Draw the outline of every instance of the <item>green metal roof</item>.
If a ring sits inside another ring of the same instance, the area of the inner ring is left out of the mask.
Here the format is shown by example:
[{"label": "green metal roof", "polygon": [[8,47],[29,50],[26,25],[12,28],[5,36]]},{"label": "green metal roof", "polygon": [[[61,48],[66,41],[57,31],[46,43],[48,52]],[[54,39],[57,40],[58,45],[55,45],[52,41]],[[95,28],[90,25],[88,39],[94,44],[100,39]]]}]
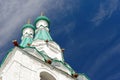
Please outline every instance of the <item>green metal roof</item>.
[{"label": "green metal roof", "polygon": [[0,69],[3,63],[4,65],[4,62],[6,59],[9,53],[13,51],[13,48],[9,50],[6,55],[4,55],[1,63],[0,64]]},{"label": "green metal roof", "polygon": [[50,20],[45,16],[40,16],[36,18],[34,25],[36,25],[36,23],[40,20],[44,20],[48,22],[48,25],[50,25]]},{"label": "green metal roof", "polygon": [[65,68],[69,70],[71,74],[70,75],[74,74],[75,72],[68,64],[63,61],[55,60],[54,59],[51,61],[56,62],[57,62],[62,65],[61,66],[63,65]]},{"label": "green metal roof", "polygon": [[33,41],[33,39],[29,37],[24,37],[26,38],[23,38],[20,44],[20,46],[25,47],[27,47],[29,43],[30,45]]},{"label": "green metal roof", "polygon": [[45,40],[52,41],[52,37],[50,35],[48,31],[44,30],[39,30],[36,34],[34,38],[34,40],[40,39],[41,40]]},{"label": "green metal roof", "polygon": [[22,27],[22,31],[26,28],[30,28],[34,30],[35,30],[35,27],[31,24],[26,24]]}]

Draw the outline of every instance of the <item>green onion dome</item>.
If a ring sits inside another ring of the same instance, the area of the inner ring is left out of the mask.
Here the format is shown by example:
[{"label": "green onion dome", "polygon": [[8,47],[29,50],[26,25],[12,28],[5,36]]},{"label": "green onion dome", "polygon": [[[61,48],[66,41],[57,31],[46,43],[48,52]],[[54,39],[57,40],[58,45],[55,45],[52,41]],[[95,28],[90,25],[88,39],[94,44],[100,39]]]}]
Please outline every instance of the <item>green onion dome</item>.
[{"label": "green onion dome", "polygon": [[26,24],[22,27],[22,31],[26,28],[30,28],[34,30],[35,32],[35,27],[31,24]]},{"label": "green onion dome", "polygon": [[39,20],[43,20],[47,21],[48,25],[50,25],[50,20],[45,16],[40,16],[36,18],[34,25],[36,25],[36,24]]}]

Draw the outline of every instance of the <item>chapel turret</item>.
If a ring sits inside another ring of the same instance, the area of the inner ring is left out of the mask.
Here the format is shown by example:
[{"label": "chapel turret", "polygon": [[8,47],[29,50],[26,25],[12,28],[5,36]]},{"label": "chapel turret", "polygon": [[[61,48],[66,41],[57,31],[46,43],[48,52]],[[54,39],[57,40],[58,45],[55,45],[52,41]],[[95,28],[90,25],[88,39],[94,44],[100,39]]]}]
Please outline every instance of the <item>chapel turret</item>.
[{"label": "chapel turret", "polygon": [[30,45],[33,41],[33,39],[35,28],[31,23],[30,25],[30,20],[28,20],[28,23],[23,26],[22,29],[22,34],[20,46],[22,47],[26,47]]}]

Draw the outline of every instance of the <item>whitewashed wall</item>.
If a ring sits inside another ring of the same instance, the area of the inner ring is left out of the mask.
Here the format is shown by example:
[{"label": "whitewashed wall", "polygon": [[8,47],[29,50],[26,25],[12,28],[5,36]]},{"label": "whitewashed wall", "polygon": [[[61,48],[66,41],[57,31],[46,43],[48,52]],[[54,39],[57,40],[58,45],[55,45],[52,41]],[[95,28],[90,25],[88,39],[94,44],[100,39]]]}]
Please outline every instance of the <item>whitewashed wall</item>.
[{"label": "whitewashed wall", "polygon": [[1,74],[0,76],[2,76],[2,80],[40,80],[40,73],[43,71],[47,72],[54,76],[56,79],[57,80],[75,80],[68,75],[63,73],[65,72],[60,71],[46,63],[35,57],[31,55],[30,54],[23,51],[16,47],[13,51],[14,52],[10,53],[6,61],[5,60],[5,64],[3,64],[1,69],[0,70],[0,74]]}]

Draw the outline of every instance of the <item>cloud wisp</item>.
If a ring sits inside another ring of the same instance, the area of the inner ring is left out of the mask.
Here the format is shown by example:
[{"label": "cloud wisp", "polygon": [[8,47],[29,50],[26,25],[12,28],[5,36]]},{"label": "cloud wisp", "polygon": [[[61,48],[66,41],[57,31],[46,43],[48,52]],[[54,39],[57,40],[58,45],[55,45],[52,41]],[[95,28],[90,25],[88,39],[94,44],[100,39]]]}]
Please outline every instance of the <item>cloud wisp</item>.
[{"label": "cloud wisp", "polygon": [[118,8],[119,4],[119,0],[105,0],[105,1],[100,3],[98,11],[92,19],[91,21],[97,26],[102,23],[102,21],[106,20],[104,19],[109,19],[112,15]]},{"label": "cloud wisp", "polygon": [[[53,12],[53,10],[57,12],[55,13],[61,13],[63,14],[67,12],[72,12],[73,9],[70,9],[74,7],[72,6],[71,8],[68,3],[67,5],[66,2],[67,1],[61,0],[57,1],[51,0],[50,1],[46,0],[27,0],[23,1],[17,0],[8,1],[10,0],[6,0],[4,1],[0,1],[0,26],[1,24],[0,29],[1,27],[0,32],[0,38],[1,44],[0,42],[0,47],[2,47],[10,40],[11,40],[16,37],[16,35],[20,34],[21,24],[23,24],[25,21],[22,20],[26,20],[26,19],[31,17],[32,16],[38,15],[41,11],[43,11],[47,13],[48,11],[49,13]],[[52,4],[54,3],[54,5],[50,5]],[[74,4],[72,3],[71,3],[70,4]],[[54,19],[54,16],[53,17]]]},{"label": "cloud wisp", "polygon": [[18,26],[25,21],[22,20],[24,20],[29,17],[29,16],[34,15],[37,13],[35,12],[39,12],[38,9],[42,9],[42,4],[43,6],[45,2],[46,4],[46,0],[42,1],[43,0],[33,0],[35,1],[31,0],[22,1],[18,0],[12,0],[14,1],[4,0],[6,1],[1,1],[0,4],[0,18],[1,16],[0,22],[0,26],[1,24],[0,29],[1,27],[0,32],[0,42],[1,40],[0,47],[1,47],[7,43],[9,39],[13,38],[15,35],[16,37],[15,33],[19,30],[21,26]]}]

